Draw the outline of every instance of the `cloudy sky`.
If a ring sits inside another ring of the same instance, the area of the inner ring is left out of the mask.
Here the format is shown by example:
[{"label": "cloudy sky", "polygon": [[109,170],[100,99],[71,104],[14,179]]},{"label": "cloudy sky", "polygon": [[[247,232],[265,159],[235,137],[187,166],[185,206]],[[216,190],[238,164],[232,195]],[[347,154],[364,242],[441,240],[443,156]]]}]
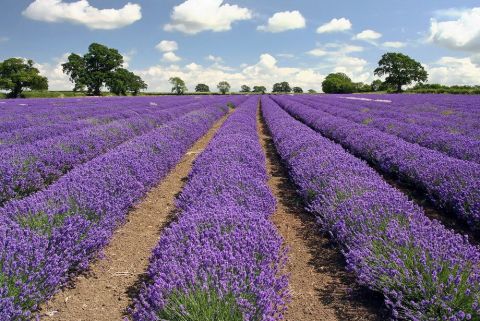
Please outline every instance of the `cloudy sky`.
[{"label": "cloudy sky", "polygon": [[181,76],[191,91],[201,81],[213,87],[221,80],[228,80],[236,91],[242,84],[271,86],[275,82],[286,80],[292,85],[319,90],[323,79],[328,73],[338,71],[347,73],[355,81],[373,81],[373,71],[381,55],[388,51],[401,51],[422,62],[430,73],[430,82],[449,84],[480,84],[480,3],[476,0],[437,0],[433,1],[405,0],[332,0],[155,0],[35,0],[3,0],[0,15],[0,60],[12,57],[24,57],[33,59],[42,73],[50,79],[50,89],[72,89],[71,85],[63,74],[60,66],[70,52],[84,53],[90,43],[97,42],[119,49],[126,59],[126,65],[145,79],[151,92],[169,90],[168,77]]}]

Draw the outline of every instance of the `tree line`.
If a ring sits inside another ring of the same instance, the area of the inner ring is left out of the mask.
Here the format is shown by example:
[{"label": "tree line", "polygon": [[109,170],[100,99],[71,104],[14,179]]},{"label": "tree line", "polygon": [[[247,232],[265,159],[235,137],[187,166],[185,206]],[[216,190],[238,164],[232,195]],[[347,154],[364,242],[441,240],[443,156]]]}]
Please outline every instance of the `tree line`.
[{"label": "tree line", "polygon": [[[141,77],[124,68],[124,57],[115,49],[96,43],[92,43],[85,54],[81,55],[74,53],[69,54],[66,62],[62,64],[63,72],[69,76],[70,80],[74,85],[73,92],[84,92],[88,95],[101,95],[102,89],[106,88],[112,93],[118,95],[137,95],[142,90],[147,89],[147,85]],[[374,73],[377,77],[384,77],[383,81],[378,79],[369,84],[353,82],[345,73],[333,73],[328,75],[322,83],[322,90],[326,93],[345,93],[362,92],[391,91],[402,92],[403,86],[410,85],[414,82],[421,87],[428,79],[428,74],[420,63],[401,53],[387,53],[382,56]],[[48,90],[48,79],[40,74],[33,61],[19,58],[10,58],[0,63],[0,89],[8,91],[7,97],[19,97],[25,89],[36,90]],[[272,93],[304,93],[303,89],[297,86],[291,87],[288,82],[284,81],[273,84]],[[185,81],[178,77],[171,77],[168,82],[172,85],[171,92],[180,95],[188,91]],[[265,94],[267,90],[266,86],[256,85],[252,87],[243,84],[240,89],[240,93],[248,93]],[[227,81],[220,81],[217,86],[218,91],[222,94],[230,93],[231,87]],[[211,93],[209,86],[203,83],[195,85],[195,93]],[[312,89],[308,89],[308,93],[317,93]]]},{"label": "tree line", "polygon": [[342,93],[365,92],[390,91],[394,91],[398,93],[402,91],[403,86],[411,85],[414,82],[421,84],[428,80],[428,74],[420,63],[406,55],[399,53],[387,53],[383,55],[378,63],[378,67],[374,71],[374,75],[381,77],[385,77],[384,81],[377,79],[370,84],[358,83],[353,82],[345,73],[332,73],[328,75],[322,83],[322,90],[326,93]]}]

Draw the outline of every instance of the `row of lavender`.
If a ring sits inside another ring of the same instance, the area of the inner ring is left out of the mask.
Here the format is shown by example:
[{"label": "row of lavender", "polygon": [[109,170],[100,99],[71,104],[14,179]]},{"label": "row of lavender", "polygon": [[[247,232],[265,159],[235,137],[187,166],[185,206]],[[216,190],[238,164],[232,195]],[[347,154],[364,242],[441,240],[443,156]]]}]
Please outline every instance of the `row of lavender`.
[{"label": "row of lavender", "polygon": [[27,99],[10,106],[13,101],[8,100],[5,104],[0,105],[0,133],[14,131],[23,128],[68,122],[84,119],[88,119],[98,114],[102,115],[106,113],[114,114],[124,111],[133,111],[149,106],[158,106],[160,109],[164,104],[171,105],[175,104],[179,106],[195,101],[195,97],[187,97],[178,99],[175,97],[119,97],[105,98],[62,99]]},{"label": "row of lavender", "polygon": [[198,103],[192,103],[186,106],[166,109],[160,109],[152,108],[148,110],[144,110],[138,115],[115,121],[104,125],[92,127],[32,143],[13,147],[2,151],[2,157],[0,161],[0,205],[11,199],[20,199],[44,188],[75,167],[88,161],[137,136],[144,134],[165,123],[204,106]]},{"label": "row of lavender", "polygon": [[[443,95],[427,94],[399,95],[383,94],[372,96],[378,99],[394,101],[400,109],[410,109],[417,112],[436,112],[438,116],[443,114],[443,112],[453,110],[457,111],[461,114],[471,114],[480,115],[478,108],[479,99],[478,95]],[[355,95],[356,97],[371,98],[373,97],[369,94],[362,94],[360,95]]]},{"label": "row of lavender", "polygon": [[[439,151],[449,156],[460,159],[480,163],[480,140],[470,137],[439,130],[435,128],[400,121],[388,117],[380,116],[369,110],[357,111],[343,100],[331,100],[321,97],[314,99],[305,99],[301,98],[296,100],[314,108],[328,113],[332,115],[348,119],[361,124],[367,125],[388,133],[399,137],[409,142],[418,144],[427,148]],[[478,132],[480,135],[480,126]],[[388,108],[388,105],[384,110]]]},{"label": "row of lavender", "polygon": [[285,260],[285,253],[282,247],[282,242],[269,218],[275,208],[275,201],[268,187],[264,153],[259,143],[256,127],[256,117],[258,98],[250,98],[227,120],[205,150],[195,162],[187,183],[176,205],[182,210],[179,219],[162,232],[162,236],[153,253],[148,271],[149,279],[136,302],[133,318],[137,321],[170,320],[195,321],[199,320],[268,321],[281,319],[287,296],[287,280],[280,270]]},{"label": "row of lavender", "polygon": [[[89,99],[83,99],[84,103],[89,103],[88,106],[79,107],[74,104],[64,107],[57,104],[49,103],[46,107],[42,107],[45,103],[40,100],[32,100],[28,111],[15,109],[11,110],[7,108],[0,106],[0,111],[10,118],[9,122],[0,117],[0,127],[4,127],[3,131],[0,130],[0,151],[15,145],[31,143],[39,140],[53,137],[67,133],[72,131],[104,124],[117,120],[140,115],[146,112],[163,109],[182,106],[200,100],[192,99],[184,102],[173,99],[158,99],[140,100],[128,97],[112,101],[108,100],[95,103]],[[209,99],[201,99],[202,102]]]},{"label": "row of lavender", "polygon": [[463,96],[453,95],[405,95],[351,95],[347,96],[343,95],[337,96],[346,99],[351,100],[351,102],[362,102],[367,105],[373,106],[373,109],[378,109],[375,105],[383,109],[382,105],[386,103],[379,103],[370,104],[371,101],[388,102],[386,107],[392,112],[398,113],[398,115],[411,116],[419,116],[425,120],[429,119],[434,120],[465,122],[471,125],[475,124],[472,118],[476,118],[480,117],[480,112],[478,109],[479,97],[474,95]]},{"label": "row of lavender", "polygon": [[[480,126],[478,122],[480,114],[467,114],[457,109],[460,104],[453,104],[449,109],[439,108],[431,104],[439,101],[426,96],[420,106],[415,105],[415,100],[409,95],[390,96],[391,101],[384,101],[381,96],[375,95],[369,96],[372,98],[362,98],[357,95],[341,96],[336,95],[330,96],[322,96],[322,101],[335,105],[344,105],[350,109],[377,117],[391,118],[404,123],[413,124],[428,128],[432,128],[446,133],[465,136],[475,139],[480,139]],[[472,96],[470,100],[478,104],[478,97]],[[435,109],[435,112],[422,111],[425,109]],[[312,96],[310,100],[315,100],[318,98]]]},{"label": "row of lavender", "polygon": [[29,319],[39,304],[54,293],[74,272],[84,269],[96,254],[108,241],[116,227],[123,222],[130,208],[152,187],[159,182],[180,159],[188,148],[211,127],[214,122],[227,112],[226,98],[222,107],[214,106],[195,111],[127,142],[85,164],[74,169],[49,187],[24,199],[7,203],[0,211],[0,320],[20,320]]},{"label": "row of lavender", "polygon": [[360,283],[384,294],[386,305],[392,309],[393,317],[411,320],[480,320],[480,251],[469,243],[464,237],[444,228],[439,222],[429,220],[421,209],[400,192],[390,186],[366,163],[356,158],[341,147],[293,118],[270,98],[262,98],[262,110],[277,149],[300,193],[308,204],[308,208],[317,218],[322,227],[332,235],[342,247],[349,269],[354,271]]},{"label": "row of lavender", "polygon": [[441,153],[405,141],[397,137],[363,125],[314,109],[283,96],[274,98],[281,107],[323,135],[337,142],[356,155],[374,164],[384,172],[397,176],[402,180],[424,191],[429,198],[440,208],[451,211],[464,220],[474,229],[480,229],[480,165],[475,163],[448,157]]}]

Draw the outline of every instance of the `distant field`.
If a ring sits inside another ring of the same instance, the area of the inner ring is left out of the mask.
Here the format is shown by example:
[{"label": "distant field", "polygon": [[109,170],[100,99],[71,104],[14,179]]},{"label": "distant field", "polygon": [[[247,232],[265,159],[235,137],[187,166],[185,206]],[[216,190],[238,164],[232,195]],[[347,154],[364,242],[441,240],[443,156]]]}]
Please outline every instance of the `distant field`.
[{"label": "distant field", "polygon": [[[106,317],[120,320],[128,307],[133,320],[152,320],[152,314],[166,320],[180,320],[188,309],[192,321],[221,314],[224,320],[242,321],[245,315],[264,314],[263,320],[279,320],[283,312],[292,320],[312,320],[310,310],[326,309],[321,301],[312,299],[317,290],[343,313],[344,319],[381,320],[397,313],[416,320],[439,320],[445,316],[478,320],[480,309],[476,303],[480,293],[480,96],[449,95],[253,95],[102,97],[83,99],[68,96],[71,92],[50,92],[65,99],[13,99],[0,101],[0,320],[28,320],[37,314],[48,321],[50,314],[63,320],[90,320]],[[77,277],[87,270],[96,277]]]}]

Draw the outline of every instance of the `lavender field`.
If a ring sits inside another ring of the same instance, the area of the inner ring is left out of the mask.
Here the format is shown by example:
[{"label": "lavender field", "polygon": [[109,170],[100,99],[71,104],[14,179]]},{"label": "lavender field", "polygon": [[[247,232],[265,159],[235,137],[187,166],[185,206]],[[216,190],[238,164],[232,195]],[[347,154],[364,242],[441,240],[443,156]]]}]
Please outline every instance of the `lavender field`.
[{"label": "lavender field", "polygon": [[[0,100],[0,320],[99,320],[260,321],[307,320],[480,320],[480,97],[459,95],[379,95],[375,94],[333,95],[251,95],[112,97]],[[133,235],[138,244],[122,244],[122,237],[131,232],[129,223],[142,214],[147,234]],[[288,208],[292,221],[277,223],[280,208]],[[174,192],[171,201],[163,192],[152,195],[163,184]],[[293,259],[296,253],[311,257],[304,267]],[[90,275],[101,264],[107,279]],[[147,252],[142,264],[132,257],[135,252]],[[308,242],[299,229],[323,242]],[[307,217],[296,231],[294,217]],[[326,301],[319,310],[317,291]],[[117,267],[114,255],[126,254]],[[157,202],[166,211],[163,215],[154,206]],[[350,294],[360,290],[362,301]],[[295,195],[286,196],[289,183]],[[308,284],[297,284],[304,274]],[[178,191],[169,185],[177,179]],[[188,176],[179,173],[182,163]],[[89,300],[98,291],[100,299]],[[127,274],[131,279],[121,283]]]}]

